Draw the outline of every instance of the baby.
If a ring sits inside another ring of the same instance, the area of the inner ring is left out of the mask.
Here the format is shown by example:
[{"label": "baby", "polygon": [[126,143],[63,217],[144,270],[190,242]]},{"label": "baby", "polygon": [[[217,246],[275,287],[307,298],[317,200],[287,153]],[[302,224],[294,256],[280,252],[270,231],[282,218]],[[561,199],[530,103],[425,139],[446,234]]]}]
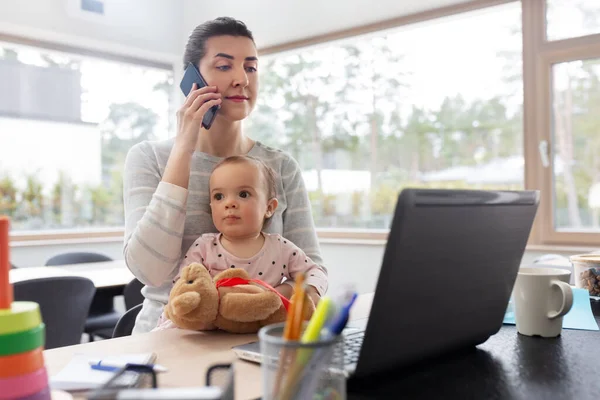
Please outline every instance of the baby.
[{"label": "baby", "polygon": [[[308,294],[315,304],[328,288],[327,275],[323,268],[312,261],[303,251],[281,235],[263,232],[263,228],[274,213],[278,205],[275,172],[261,160],[248,156],[233,156],[223,160],[214,168],[209,181],[211,211],[213,222],[219,233],[205,233],[193,243],[181,263],[177,279],[183,267],[195,262],[203,264],[208,270],[212,277],[229,268],[244,268],[252,279],[259,279],[272,286],[287,298],[291,297],[295,277],[301,272],[305,272]],[[159,330],[175,326],[163,314],[158,323]]]}]

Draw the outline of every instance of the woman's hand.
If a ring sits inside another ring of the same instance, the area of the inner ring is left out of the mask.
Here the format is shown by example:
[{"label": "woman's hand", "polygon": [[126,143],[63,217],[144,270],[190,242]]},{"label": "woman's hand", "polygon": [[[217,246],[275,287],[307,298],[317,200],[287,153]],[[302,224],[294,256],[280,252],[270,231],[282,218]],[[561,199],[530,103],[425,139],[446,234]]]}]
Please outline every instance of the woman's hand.
[{"label": "woman's hand", "polygon": [[191,91],[183,105],[177,114],[178,120],[178,132],[161,181],[176,185],[186,189],[188,188],[192,156],[197,146],[198,139],[201,125],[204,114],[213,106],[221,104],[221,94],[216,92],[217,88],[213,86],[204,87],[200,89],[196,89],[197,85],[194,83]]},{"label": "woman's hand", "polygon": [[200,129],[203,118],[206,112],[212,107],[216,105],[220,105],[222,100],[221,94],[217,92],[216,86],[208,86],[198,89],[195,82],[186,100],[177,113],[178,121],[178,132],[175,141],[176,146],[183,150],[193,153],[196,148]]}]

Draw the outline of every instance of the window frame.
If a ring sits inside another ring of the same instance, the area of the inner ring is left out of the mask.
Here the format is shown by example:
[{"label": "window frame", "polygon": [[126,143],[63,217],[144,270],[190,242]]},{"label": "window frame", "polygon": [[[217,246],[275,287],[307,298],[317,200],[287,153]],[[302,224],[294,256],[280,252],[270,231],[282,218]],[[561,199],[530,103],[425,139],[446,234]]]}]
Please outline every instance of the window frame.
[{"label": "window frame", "polygon": [[[588,58],[600,58],[600,34],[596,34],[553,41],[548,41],[546,34],[546,0],[474,0],[469,2],[439,8],[339,31],[259,49],[259,55],[268,55],[353,37],[413,24],[426,22],[501,5],[520,2],[522,10],[523,72],[523,130],[525,169],[524,189],[540,190],[540,206],[529,240],[529,247],[562,246],[600,246],[600,233],[572,232],[559,232],[554,229],[553,195],[552,190],[553,169],[551,164],[547,169],[542,166],[538,145],[544,139],[551,145],[552,64]],[[175,59],[155,58],[135,55],[136,51],[121,53],[68,45],[59,42],[43,41],[0,33],[0,41],[9,42],[53,50],[161,68],[165,66],[173,70],[175,83],[182,78]],[[124,227],[107,229],[73,229],[33,232],[14,232],[11,236],[12,241],[21,243],[44,242],[113,241],[123,240]],[[325,229],[317,227],[317,235],[322,240],[330,242],[382,243],[387,239],[388,230]],[[171,98],[177,103],[182,98],[176,95]]]},{"label": "window frame", "polygon": [[[540,204],[530,242],[531,244],[600,246],[600,232],[588,232],[580,231],[566,232],[555,229],[553,179],[554,164],[552,133],[552,96],[553,88],[552,69],[554,64],[585,59],[600,58],[600,34],[596,34],[552,41],[547,40],[546,0],[528,0],[522,2],[523,12],[523,52],[525,96],[524,103],[525,133],[525,152],[526,188],[540,190]],[[539,145],[544,140],[548,145],[548,167],[542,166]]]}]

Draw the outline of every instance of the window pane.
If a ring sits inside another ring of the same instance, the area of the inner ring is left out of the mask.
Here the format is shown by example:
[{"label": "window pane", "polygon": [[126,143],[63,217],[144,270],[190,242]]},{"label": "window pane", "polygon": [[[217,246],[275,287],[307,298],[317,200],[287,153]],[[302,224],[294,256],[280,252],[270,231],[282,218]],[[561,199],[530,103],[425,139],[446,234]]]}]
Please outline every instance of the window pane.
[{"label": "window pane", "polygon": [[558,40],[600,33],[600,7],[597,0],[547,0],[547,9],[546,13],[547,23],[547,36],[548,40]]},{"label": "window pane", "polygon": [[557,64],[553,66],[553,122],[554,164],[554,221],[556,229],[566,231],[600,231],[600,117],[598,113],[600,106],[600,59]]},{"label": "window pane", "polygon": [[388,229],[399,190],[405,187],[427,187],[501,189],[523,188],[524,168],[522,145],[521,11],[519,2],[358,38],[273,55],[261,58],[261,93],[257,107],[245,128],[252,137],[290,152],[300,163],[309,192],[317,227]]},{"label": "window pane", "polygon": [[123,227],[122,176],[124,158],[128,150],[134,143],[146,139],[166,138],[170,129],[169,88],[172,82],[172,71],[152,68],[4,43],[0,43],[0,154],[0,214],[8,214],[12,219],[12,226],[15,231],[85,228]]}]

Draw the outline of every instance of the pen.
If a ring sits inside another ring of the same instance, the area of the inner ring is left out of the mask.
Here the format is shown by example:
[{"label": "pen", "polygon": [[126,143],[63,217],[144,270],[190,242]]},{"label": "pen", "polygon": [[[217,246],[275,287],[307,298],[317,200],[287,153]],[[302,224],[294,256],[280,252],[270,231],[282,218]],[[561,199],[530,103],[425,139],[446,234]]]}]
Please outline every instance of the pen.
[{"label": "pen", "polygon": [[[104,371],[115,372],[121,369],[127,365],[135,365],[135,363],[129,363],[121,361],[113,361],[115,362],[107,361],[103,361],[99,359],[90,359],[89,363],[92,369]],[[168,370],[167,368],[161,365],[155,364],[142,364],[153,368],[155,372],[167,372]]]},{"label": "pen", "polygon": [[[283,332],[283,339],[287,341],[294,341],[299,339],[303,320],[304,302],[306,294],[303,288],[305,280],[304,273],[300,272],[295,279],[295,283],[293,301],[290,305]],[[280,352],[279,365],[277,372],[275,384],[273,391],[274,397],[277,398],[285,369],[287,364],[294,361],[295,356],[289,348],[283,347]]]},{"label": "pen", "polygon": [[337,315],[329,322],[325,328],[326,331],[324,337],[326,339],[331,338],[329,337],[340,335],[346,326],[349,318],[350,310],[356,299],[358,295],[357,293],[353,293],[347,304],[343,305],[341,309]]},{"label": "pen", "polygon": [[[300,340],[301,343],[309,343],[318,341],[323,327],[334,311],[333,303],[329,297],[325,296],[321,300],[317,306]],[[286,384],[280,399],[287,399],[292,397],[292,394],[298,383],[303,370],[313,354],[313,350],[309,349],[298,349],[295,364],[288,373]]]},{"label": "pen", "polygon": [[[357,297],[357,293],[353,293],[347,303],[341,306],[341,308],[337,314],[332,318],[328,322],[324,328],[321,339],[328,340],[342,334],[343,329],[346,327],[349,317],[350,310]],[[309,374],[305,367],[300,378],[300,390],[299,397],[300,399],[307,398],[309,394],[314,393],[317,384],[319,379],[313,374]],[[320,365],[333,356],[333,349],[322,350],[322,349],[318,350],[312,362],[316,365]]]},{"label": "pen", "polygon": [[293,317],[291,330],[290,337],[285,339],[296,341],[299,340],[301,335],[303,326],[305,309],[306,297],[307,297],[305,285],[305,278],[304,274],[299,274],[296,278],[296,285],[295,289],[294,298],[296,301]]}]

